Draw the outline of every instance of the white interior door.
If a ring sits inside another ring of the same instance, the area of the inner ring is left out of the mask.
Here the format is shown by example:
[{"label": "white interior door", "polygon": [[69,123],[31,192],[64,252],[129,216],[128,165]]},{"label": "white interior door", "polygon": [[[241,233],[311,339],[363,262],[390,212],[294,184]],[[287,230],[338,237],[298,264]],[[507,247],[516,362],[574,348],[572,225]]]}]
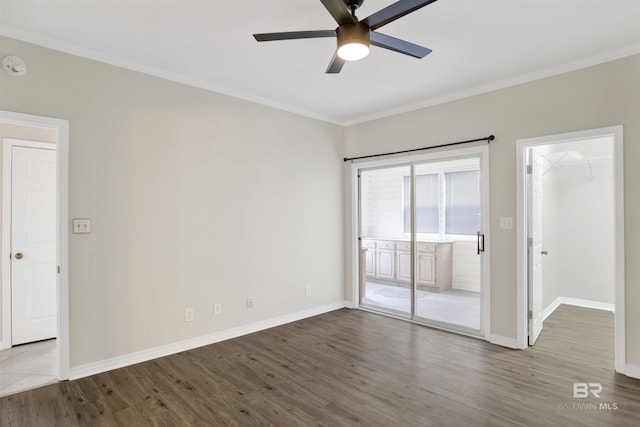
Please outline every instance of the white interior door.
[{"label": "white interior door", "polygon": [[543,176],[541,156],[531,149],[531,172],[529,175],[529,192],[530,196],[529,223],[529,288],[529,345],[534,345],[543,328],[542,303],[543,294],[542,279],[542,272],[543,266],[542,257],[543,253],[542,238],[542,230],[543,202],[542,197],[543,187],[542,176]]},{"label": "white interior door", "polygon": [[56,156],[55,149],[45,149],[15,146],[12,148],[11,199],[11,293],[12,345],[26,343],[55,337],[57,329],[56,272]]}]

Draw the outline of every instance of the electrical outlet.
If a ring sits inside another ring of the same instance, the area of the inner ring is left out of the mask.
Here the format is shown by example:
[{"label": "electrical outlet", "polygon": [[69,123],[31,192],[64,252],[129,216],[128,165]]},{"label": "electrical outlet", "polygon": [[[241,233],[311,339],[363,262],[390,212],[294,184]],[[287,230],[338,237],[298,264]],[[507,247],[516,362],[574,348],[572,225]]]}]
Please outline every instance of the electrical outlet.
[{"label": "electrical outlet", "polygon": [[246,304],[248,309],[252,309],[253,307],[253,298],[247,298]]},{"label": "electrical outlet", "polygon": [[190,322],[194,320],[194,309],[192,308],[185,308],[185,322]]},{"label": "electrical outlet", "polygon": [[218,303],[214,305],[214,315],[222,314],[221,313],[221,304]]},{"label": "electrical outlet", "polygon": [[311,288],[310,286],[306,286],[305,289],[305,296],[310,296],[311,294]]}]

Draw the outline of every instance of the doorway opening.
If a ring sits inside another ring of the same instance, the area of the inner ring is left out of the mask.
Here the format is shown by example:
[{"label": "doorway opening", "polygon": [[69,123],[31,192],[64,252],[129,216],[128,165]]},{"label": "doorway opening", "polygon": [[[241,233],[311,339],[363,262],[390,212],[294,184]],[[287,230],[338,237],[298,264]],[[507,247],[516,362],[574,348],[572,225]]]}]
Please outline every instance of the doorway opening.
[{"label": "doorway opening", "polygon": [[451,150],[394,160],[362,162],[353,165],[354,178],[357,182],[357,203],[358,283],[355,298],[360,308],[472,336],[488,337],[488,295],[488,241],[485,237],[485,231],[488,227],[488,186],[487,163],[488,150],[484,146],[459,150]]},{"label": "doorway opening", "polygon": [[3,142],[2,179],[2,276],[0,314],[0,370],[3,377],[0,395],[10,394],[68,378],[69,361],[68,342],[68,288],[66,271],[67,259],[67,180],[68,122],[57,119],[0,111],[0,138]]},{"label": "doorway opening", "polygon": [[[544,321],[562,304],[609,311],[615,327],[615,370],[622,373],[624,363],[624,279],[622,189],[622,127],[613,127],[518,141],[518,249],[519,343],[522,348],[534,345],[543,328]],[[589,310],[583,310],[581,315],[589,315]]]}]

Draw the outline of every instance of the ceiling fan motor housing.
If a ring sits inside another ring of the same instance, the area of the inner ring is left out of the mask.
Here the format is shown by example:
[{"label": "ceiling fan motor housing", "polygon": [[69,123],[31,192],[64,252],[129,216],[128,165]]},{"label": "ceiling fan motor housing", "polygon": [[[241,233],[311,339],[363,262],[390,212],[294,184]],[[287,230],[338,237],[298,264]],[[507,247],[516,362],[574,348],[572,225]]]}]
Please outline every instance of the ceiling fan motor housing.
[{"label": "ceiling fan motor housing", "polygon": [[338,46],[340,46],[351,43],[365,44],[366,46],[370,46],[370,32],[369,27],[365,24],[360,22],[353,24],[344,24],[336,29]]}]

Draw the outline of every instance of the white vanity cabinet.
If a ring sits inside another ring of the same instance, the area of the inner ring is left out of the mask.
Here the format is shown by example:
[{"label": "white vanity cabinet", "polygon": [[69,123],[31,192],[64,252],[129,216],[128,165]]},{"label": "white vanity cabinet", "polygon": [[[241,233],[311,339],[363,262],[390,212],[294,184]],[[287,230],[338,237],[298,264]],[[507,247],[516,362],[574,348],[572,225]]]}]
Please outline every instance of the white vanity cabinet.
[{"label": "white vanity cabinet", "polygon": [[[411,278],[411,243],[407,241],[395,240],[362,239],[362,246],[364,261],[364,267],[367,279],[391,285],[409,286]],[[451,288],[452,276],[452,242],[416,242],[416,284],[418,289],[438,292]]]}]

